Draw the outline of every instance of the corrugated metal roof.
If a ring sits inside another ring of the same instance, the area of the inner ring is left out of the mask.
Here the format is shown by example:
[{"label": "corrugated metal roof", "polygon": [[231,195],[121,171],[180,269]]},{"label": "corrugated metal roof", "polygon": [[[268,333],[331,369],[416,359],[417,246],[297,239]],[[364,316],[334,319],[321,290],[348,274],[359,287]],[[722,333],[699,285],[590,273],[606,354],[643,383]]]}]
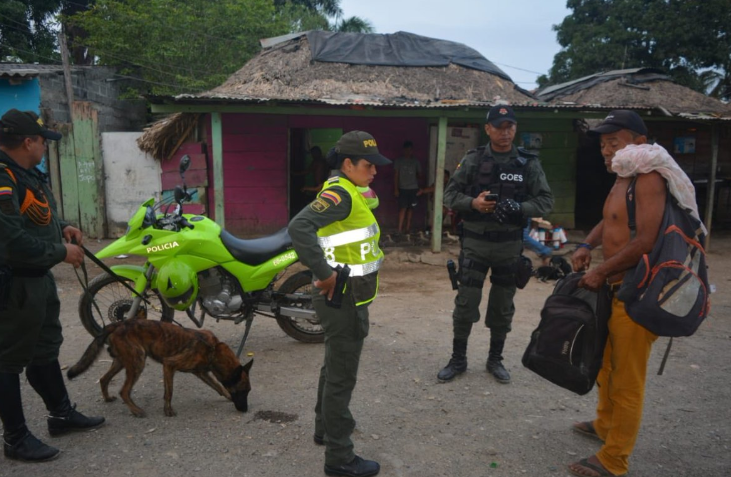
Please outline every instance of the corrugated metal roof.
[{"label": "corrugated metal roof", "polygon": [[36,69],[22,68],[24,69],[14,69],[3,71],[5,70],[0,69],[0,78],[26,78],[28,79],[39,76],[40,72]]},{"label": "corrugated metal roof", "polygon": [[[322,105],[335,106],[366,106],[380,108],[437,109],[479,108],[488,108],[496,104],[504,103],[503,101],[493,102],[485,102],[466,100],[446,100],[427,102],[423,102],[408,100],[387,100],[361,97],[312,99],[308,98],[295,99],[287,98],[259,98],[224,95],[209,95],[203,96],[192,94],[183,94],[175,96],[157,96],[149,95],[145,97],[153,104],[173,103],[178,104],[219,104],[223,103],[250,104]],[[615,106],[574,104],[553,104],[527,101],[508,103],[514,106],[529,109],[582,110],[607,111],[619,108]],[[657,109],[649,107],[634,107],[635,110],[650,111]]]}]

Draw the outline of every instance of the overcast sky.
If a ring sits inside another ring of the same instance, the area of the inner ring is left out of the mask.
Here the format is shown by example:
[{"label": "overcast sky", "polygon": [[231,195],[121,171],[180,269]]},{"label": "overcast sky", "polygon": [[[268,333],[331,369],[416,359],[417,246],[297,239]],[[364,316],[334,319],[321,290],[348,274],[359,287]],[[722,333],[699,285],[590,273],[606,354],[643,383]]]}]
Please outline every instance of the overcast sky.
[{"label": "overcast sky", "polygon": [[535,79],[541,74],[546,74],[552,65],[553,57],[560,49],[552,25],[559,23],[571,12],[565,8],[566,0],[340,0],[345,18],[356,15],[369,20],[374,26],[377,33],[393,33],[401,31],[462,43],[475,49],[506,72],[519,86],[528,89],[536,87]]}]

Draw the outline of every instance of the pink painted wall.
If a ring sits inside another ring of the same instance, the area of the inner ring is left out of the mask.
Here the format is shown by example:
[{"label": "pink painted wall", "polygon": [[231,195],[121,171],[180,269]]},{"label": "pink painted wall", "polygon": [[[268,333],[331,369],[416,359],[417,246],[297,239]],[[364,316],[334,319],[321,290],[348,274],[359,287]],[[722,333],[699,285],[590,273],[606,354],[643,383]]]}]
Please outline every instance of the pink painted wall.
[{"label": "pink painted wall", "polygon": [[[420,160],[425,178],[428,158],[428,122],[424,119],[265,115],[222,113],[224,168],[224,200],[226,229],[242,236],[251,236],[274,232],[288,223],[288,128],[340,128],[345,132],[357,129],[369,132],[376,138],[381,153],[392,160],[400,156],[403,142],[410,139],[413,143],[415,156]],[[388,231],[396,228],[398,219],[397,199],[393,195],[393,166],[380,167],[372,187],[380,197],[380,204],[376,214],[383,230]],[[426,200],[422,198],[415,212],[412,227],[421,228],[425,227],[426,209]],[[209,209],[214,216],[212,174],[209,180]],[[213,158],[209,140],[209,157]],[[208,128],[210,138],[210,122]]]}]

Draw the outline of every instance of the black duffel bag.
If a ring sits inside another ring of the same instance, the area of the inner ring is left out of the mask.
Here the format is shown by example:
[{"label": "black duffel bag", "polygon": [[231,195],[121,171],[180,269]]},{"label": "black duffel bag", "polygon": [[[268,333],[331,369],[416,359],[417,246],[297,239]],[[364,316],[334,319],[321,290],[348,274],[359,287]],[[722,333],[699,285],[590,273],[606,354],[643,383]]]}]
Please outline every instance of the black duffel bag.
[{"label": "black duffel bag", "polygon": [[573,273],[557,282],[552,294],[547,298],[541,313],[541,321],[531,336],[531,340],[522,359],[523,365],[540,376],[555,384],[583,396],[592,389],[602,365],[602,358],[608,334],[608,320],[611,313],[611,293],[606,285],[599,293],[576,287],[584,273]]}]

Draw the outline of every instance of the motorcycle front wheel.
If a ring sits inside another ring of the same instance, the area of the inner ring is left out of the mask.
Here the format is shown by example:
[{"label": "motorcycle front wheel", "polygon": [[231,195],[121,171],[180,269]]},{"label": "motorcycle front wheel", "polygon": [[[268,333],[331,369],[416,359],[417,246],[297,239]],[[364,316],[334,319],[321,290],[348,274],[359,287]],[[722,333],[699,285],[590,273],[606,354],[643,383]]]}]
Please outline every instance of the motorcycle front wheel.
[{"label": "motorcycle front wheel", "polygon": [[[94,278],[88,285],[88,291],[83,293],[79,301],[79,313],[81,321],[84,327],[95,338],[107,324],[123,321],[133,302],[132,292],[122,285],[118,280],[107,273],[103,273]],[[147,290],[143,296],[149,303],[142,302],[137,315],[148,319],[166,322],[173,322],[174,310],[166,305],[158,294]],[[121,278],[133,287],[134,283],[130,280]]]},{"label": "motorcycle front wheel", "polygon": [[[295,318],[287,316],[280,316],[276,317],[277,323],[284,332],[291,337],[299,341],[307,343],[320,343],[324,342],[324,331],[315,314],[311,319]],[[301,271],[289,277],[277,291],[289,295],[297,295],[307,299],[312,296],[313,289],[312,282],[312,274],[308,271]],[[284,304],[288,307],[295,307],[307,310],[315,310],[310,299],[296,303]]]}]

